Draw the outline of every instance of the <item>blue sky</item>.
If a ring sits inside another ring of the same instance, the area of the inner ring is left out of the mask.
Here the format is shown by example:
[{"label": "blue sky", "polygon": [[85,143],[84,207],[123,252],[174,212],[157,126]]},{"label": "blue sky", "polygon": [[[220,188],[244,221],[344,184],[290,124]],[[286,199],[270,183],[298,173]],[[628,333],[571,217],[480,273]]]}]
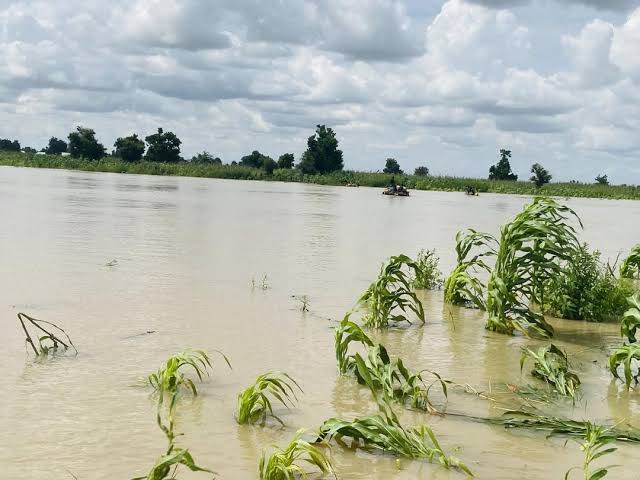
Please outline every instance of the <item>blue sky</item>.
[{"label": "blue sky", "polygon": [[559,180],[589,180],[603,172],[617,183],[640,183],[640,2],[627,0],[450,0],[446,2],[425,0],[213,0],[68,0],[64,2],[0,0],[0,137],[18,138],[24,146],[43,147],[50,136],[65,137],[78,123],[95,129],[100,140],[110,148],[117,137],[136,132],[145,137],[161,126],[182,138],[185,157],[206,150],[230,163],[255,149],[275,157],[287,151],[299,156],[318,122],[335,128],[349,169],[381,170],[387,157],[395,157],[407,171],[424,164],[434,173],[484,176],[502,148],[512,149],[514,171],[525,178],[532,163],[540,162]]}]

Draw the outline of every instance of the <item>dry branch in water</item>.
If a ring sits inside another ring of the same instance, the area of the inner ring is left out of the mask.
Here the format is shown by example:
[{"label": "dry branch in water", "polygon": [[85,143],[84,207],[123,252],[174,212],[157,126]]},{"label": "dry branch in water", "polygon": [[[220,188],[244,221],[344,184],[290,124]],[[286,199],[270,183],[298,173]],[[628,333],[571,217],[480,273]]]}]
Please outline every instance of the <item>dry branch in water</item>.
[{"label": "dry branch in water", "polygon": [[[76,354],[78,353],[77,349],[66,332],[54,323],[43,320],[36,319],[23,313],[18,313],[17,316],[26,337],[25,342],[30,344],[36,356],[45,356],[50,353],[56,353],[59,348],[63,348],[65,352],[72,347]],[[28,324],[44,334],[37,337],[37,344],[34,340],[28,329]],[[50,330],[54,329],[62,333],[66,339],[66,341],[63,340]]]}]

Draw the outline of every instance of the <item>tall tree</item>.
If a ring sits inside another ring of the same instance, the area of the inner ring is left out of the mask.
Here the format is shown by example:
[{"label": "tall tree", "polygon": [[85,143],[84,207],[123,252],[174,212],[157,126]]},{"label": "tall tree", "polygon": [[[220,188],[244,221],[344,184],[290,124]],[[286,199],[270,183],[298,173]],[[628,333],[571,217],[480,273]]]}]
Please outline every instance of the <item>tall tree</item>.
[{"label": "tall tree", "polygon": [[0,150],[11,151],[20,151],[21,148],[19,143],[17,139],[12,141],[8,139],[0,139]]},{"label": "tall tree", "polygon": [[317,125],[315,134],[309,137],[307,143],[308,147],[297,167],[304,173],[326,173],[343,169],[343,152],[338,149],[338,141],[334,131],[324,125]]},{"label": "tall tree", "polygon": [[277,163],[270,157],[259,152],[260,151],[255,150],[249,155],[245,156],[241,158],[240,164],[243,165],[255,168],[260,168],[264,169],[267,174],[271,174],[276,167],[277,169]]},{"label": "tall tree", "polygon": [[535,183],[538,188],[545,184],[549,183],[553,176],[543,167],[538,162],[532,165],[530,172],[533,174],[530,178],[531,181]]},{"label": "tall tree", "polygon": [[45,149],[45,153],[52,155],[58,155],[62,153],[67,151],[67,142],[61,139],[55,137],[51,137],[46,148]]},{"label": "tall tree", "polygon": [[78,126],[75,132],[71,132],[68,136],[69,141],[68,146],[68,150],[72,157],[76,158],[80,157],[92,160],[97,160],[105,156],[105,147],[95,139],[95,131],[92,129]]},{"label": "tall tree", "polygon": [[164,132],[162,128],[158,128],[157,133],[145,137],[145,140],[148,146],[145,159],[149,161],[173,163],[177,162],[181,160],[180,151],[181,140],[172,132]]},{"label": "tall tree", "polygon": [[415,176],[427,176],[429,175],[429,171],[428,167],[424,166],[420,166],[415,168],[414,173]]},{"label": "tall tree", "polygon": [[137,137],[137,133],[126,137],[119,137],[114,144],[115,149],[114,156],[120,157],[123,161],[130,162],[137,162],[141,160],[145,150],[145,145],[143,141]]},{"label": "tall tree", "polygon": [[383,170],[384,173],[389,174],[402,174],[403,172],[400,167],[399,163],[393,158],[387,158],[386,161],[385,167]]},{"label": "tall tree", "polygon": [[223,161],[219,157],[215,157],[207,151],[204,151],[192,157],[191,162],[194,164],[221,165]]},{"label": "tall tree", "polygon": [[293,168],[295,159],[294,154],[290,153],[285,153],[280,156],[277,163],[278,163],[278,168],[285,169],[289,169]]},{"label": "tall tree", "polygon": [[500,159],[497,164],[491,166],[489,170],[489,180],[510,180],[514,181],[517,180],[518,176],[512,173],[509,158],[511,158],[511,150],[501,149],[500,152]]},{"label": "tall tree", "polygon": [[607,185],[609,184],[608,177],[605,173],[605,175],[600,175],[602,174],[598,175],[595,178],[596,183],[602,185]]}]

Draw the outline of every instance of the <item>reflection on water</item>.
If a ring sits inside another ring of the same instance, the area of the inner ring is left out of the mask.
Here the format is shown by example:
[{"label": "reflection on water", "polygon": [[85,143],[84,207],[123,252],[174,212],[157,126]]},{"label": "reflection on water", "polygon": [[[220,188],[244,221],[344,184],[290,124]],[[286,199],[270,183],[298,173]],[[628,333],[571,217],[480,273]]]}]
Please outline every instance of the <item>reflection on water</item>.
[{"label": "reflection on water", "polygon": [[[332,415],[348,419],[376,411],[369,394],[351,379],[336,376],[332,328],[376,274],[385,257],[403,252],[414,256],[420,248],[436,248],[445,274],[454,265],[454,233],[467,226],[497,234],[499,226],[527,203],[527,197],[414,192],[411,198],[384,198],[377,189],[72,172],[2,167],[0,171],[0,196],[3,200],[3,226],[0,230],[0,252],[4,274],[0,278],[0,334],[4,349],[4,395],[0,413],[0,462],[3,478],[51,479],[56,478],[109,479],[143,475],[166,445],[155,423],[154,401],[141,379],[156,369],[167,356],[188,346],[222,350],[232,359],[232,372],[218,362],[196,399],[184,399],[177,417],[181,445],[188,446],[200,464],[213,467],[222,479],[256,478],[257,463],[263,447],[287,441],[298,427],[313,429]],[[536,347],[543,343],[484,331],[483,312],[443,305],[441,292],[423,292],[427,323],[373,334],[395,355],[400,355],[412,369],[431,369],[461,384],[467,384],[517,406],[505,385],[535,383],[526,370],[521,374],[518,363],[521,346]],[[431,423],[445,447],[463,459],[481,479],[560,478],[566,469],[582,461],[576,445],[531,432],[508,431],[455,416],[431,417],[419,412],[401,411],[405,424]],[[555,320],[556,343],[567,350],[583,381],[584,397],[575,406],[566,401],[549,408],[549,414],[640,424],[638,397],[612,382],[605,362],[608,349],[620,341],[617,326]],[[233,419],[237,393],[267,370],[289,372],[305,389],[297,409],[276,411],[288,425],[238,426]],[[640,216],[638,202],[570,199],[569,203],[585,221],[584,239],[611,259],[637,242],[637,223],[622,220]],[[334,448],[329,453],[343,479],[454,479],[461,475],[423,462],[397,461],[389,456]],[[23,311],[61,324],[72,336],[80,351],[78,357],[37,364],[28,361],[15,313]],[[452,387],[445,407],[443,395],[434,391],[434,398],[446,412],[479,416],[500,416],[500,406]],[[616,469],[613,478],[633,478],[640,465],[636,447],[623,445],[609,460],[627,467]],[[250,280],[267,274],[270,290],[250,289]],[[293,295],[308,295],[312,311],[303,315]],[[118,265],[104,266],[114,258]]]}]

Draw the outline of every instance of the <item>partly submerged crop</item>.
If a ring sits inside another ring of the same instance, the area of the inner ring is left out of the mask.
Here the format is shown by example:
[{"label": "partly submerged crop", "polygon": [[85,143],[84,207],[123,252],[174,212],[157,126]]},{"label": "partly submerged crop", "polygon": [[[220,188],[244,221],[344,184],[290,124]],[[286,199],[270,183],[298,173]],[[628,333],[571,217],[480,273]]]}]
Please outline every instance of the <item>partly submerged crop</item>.
[{"label": "partly submerged crop", "polygon": [[284,426],[284,422],[278,416],[274,414],[272,404],[272,397],[288,408],[291,403],[292,406],[297,399],[294,388],[295,387],[302,392],[301,388],[295,380],[285,373],[266,373],[258,377],[255,382],[238,395],[238,403],[236,417],[238,424],[254,423],[259,420],[264,422],[268,414]]},{"label": "partly submerged crop", "polygon": [[[70,338],[64,330],[51,322],[36,319],[23,313],[18,313],[17,316],[20,323],[25,334],[25,342],[31,346],[36,356],[40,358],[55,354],[61,351],[65,352],[72,348],[77,355],[77,350]],[[34,341],[32,336],[29,331],[28,324],[40,332],[38,336],[34,336],[38,342]],[[61,339],[58,335],[61,333],[65,338],[65,340]],[[57,336],[55,332],[59,332]]]},{"label": "partly submerged crop", "polygon": [[529,349],[524,349],[520,361],[520,366],[522,370],[528,357],[534,361],[532,375],[541,379],[551,385],[558,394],[574,398],[580,385],[580,381],[578,375],[570,370],[569,362],[565,352],[561,350],[553,344],[539,348],[537,352]]},{"label": "partly submerged crop", "polygon": [[640,244],[636,244],[631,250],[629,256],[625,258],[621,264],[620,269],[620,275],[625,278],[640,279]]},{"label": "partly submerged crop", "polygon": [[335,347],[336,357],[340,374],[344,374],[353,369],[353,356],[348,355],[349,346],[351,342],[357,342],[367,347],[374,347],[373,342],[356,323],[350,321],[350,313],[347,313],[335,332]]},{"label": "partly submerged crop", "polygon": [[591,471],[591,464],[598,459],[614,452],[618,449],[612,446],[616,439],[610,432],[610,429],[594,424],[590,422],[586,422],[586,431],[582,442],[578,442],[581,450],[586,454],[582,465],[574,467],[568,470],[565,475],[565,480],[569,479],[573,471],[581,470],[583,480],[599,480],[605,477],[612,466],[601,467]]},{"label": "partly submerged crop", "polygon": [[298,430],[288,445],[284,449],[279,449],[267,457],[264,451],[259,464],[259,472],[261,480],[294,480],[300,478],[307,478],[309,472],[300,464],[303,462],[318,469],[322,474],[332,473],[333,469],[330,462],[324,454],[315,446],[300,438],[304,430]]},{"label": "partly submerged crop", "polygon": [[442,274],[438,268],[439,259],[434,250],[420,250],[415,261],[415,271],[412,286],[417,289],[423,289],[432,290],[441,288],[443,283]]},{"label": "partly submerged crop", "polygon": [[622,380],[618,372],[620,366],[623,366],[625,386],[628,390],[631,386],[632,382],[639,383],[640,375],[640,367],[638,366],[640,361],[640,344],[637,340],[636,336],[637,330],[640,326],[640,293],[628,299],[630,307],[625,314],[621,323],[621,332],[622,336],[626,337],[629,343],[624,344],[612,352],[609,361],[610,371],[615,378]]}]

